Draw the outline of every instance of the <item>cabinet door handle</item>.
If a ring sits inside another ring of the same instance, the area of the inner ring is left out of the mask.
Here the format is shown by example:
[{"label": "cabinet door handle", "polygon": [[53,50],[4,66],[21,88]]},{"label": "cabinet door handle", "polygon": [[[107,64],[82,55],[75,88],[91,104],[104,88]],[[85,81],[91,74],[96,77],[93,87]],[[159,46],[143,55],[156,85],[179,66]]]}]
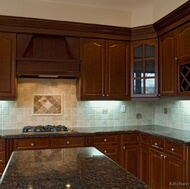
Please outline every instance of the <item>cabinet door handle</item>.
[{"label": "cabinet door handle", "polygon": [[68,142],[67,140],[67,144],[70,144],[69,140]]},{"label": "cabinet door handle", "polygon": [[123,147],[124,151],[126,148],[124,145]]},{"label": "cabinet door handle", "polygon": [[157,143],[153,144],[156,146],[159,144]]},{"label": "cabinet door handle", "polygon": [[166,159],[168,157],[164,155],[164,159]]},{"label": "cabinet door handle", "polygon": [[107,142],[107,139],[105,137],[104,142]]},{"label": "cabinet door handle", "polygon": [[104,151],[105,155],[107,152],[105,149]]},{"label": "cabinet door handle", "polygon": [[171,151],[174,152],[176,150],[173,148],[171,148]]},{"label": "cabinet door handle", "polygon": [[162,154],[159,156],[163,157],[165,155]]},{"label": "cabinet door handle", "polygon": [[110,94],[105,95],[108,97],[109,95]]},{"label": "cabinet door handle", "polygon": [[104,96],[105,96],[105,94],[101,95]]},{"label": "cabinet door handle", "polygon": [[31,143],[31,146],[34,146],[34,143]]},{"label": "cabinet door handle", "polygon": [[175,57],[175,61],[179,60],[177,59],[179,58]]}]

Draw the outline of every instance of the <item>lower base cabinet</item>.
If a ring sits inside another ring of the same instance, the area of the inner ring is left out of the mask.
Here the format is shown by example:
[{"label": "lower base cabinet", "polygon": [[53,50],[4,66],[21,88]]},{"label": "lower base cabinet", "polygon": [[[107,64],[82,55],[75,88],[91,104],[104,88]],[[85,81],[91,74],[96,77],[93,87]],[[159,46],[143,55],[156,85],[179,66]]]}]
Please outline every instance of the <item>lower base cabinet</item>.
[{"label": "lower base cabinet", "polygon": [[148,146],[142,145],[141,144],[140,151],[140,164],[139,162],[140,166],[139,171],[140,177],[139,175],[140,180],[141,180],[148,185],[150,185],[150,164],[149,166],[150,161],[149,158],[150,160],[149,156],[150,152],[149,154],[150,151]]},{"label": "lower base cabinet", "polygon": [[4,139],[0,139],[0,177],[3,173],[4,169],[6,165],[6,162],[5,153],[6,155],[5,150],[5,140]]},{"label": "lower base cabinet", "polygon": [[123,135],[122,136],[122,148],[123,166],[126,170],[132,174],[137,177],[139,177],[139,149],[140,135],[138,134],[125,134]]},{"label": "lower base cabinet", "polygon": [[152,189],[174,189],[172,188],[180,189],[184,189],[185,179],[185,163],[183,160],[179,160],[172,157],[166,155],[157,151],[151,150],[150,155],[150,185]]},{"label": "lower base cabinet", "polygon": [[115,134],[111,134],[107,135],[103,134],[99,134],[94,136],[93,135],[92,142],[92,146],[96,147],[97,149],[106,155],[114,161],[119,164],[121,164],[120,157],[120,148],[119,150],[120,142],[120,136]]}]

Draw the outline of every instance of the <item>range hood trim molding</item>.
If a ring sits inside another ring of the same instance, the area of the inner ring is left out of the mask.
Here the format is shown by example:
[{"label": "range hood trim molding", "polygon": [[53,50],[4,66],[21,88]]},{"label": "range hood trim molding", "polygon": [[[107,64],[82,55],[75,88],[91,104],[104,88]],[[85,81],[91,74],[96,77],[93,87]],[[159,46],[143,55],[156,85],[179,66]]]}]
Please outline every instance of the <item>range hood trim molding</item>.
[{"label": "range hood trim molding", "polygon": [[[50,60],[27,58],[17,58],[17,72],[16,72],[18,77],[28,77],[51,78],[76,78],[80,77],[80,60]],[[41,77],[44,76],[46,77]]]}]

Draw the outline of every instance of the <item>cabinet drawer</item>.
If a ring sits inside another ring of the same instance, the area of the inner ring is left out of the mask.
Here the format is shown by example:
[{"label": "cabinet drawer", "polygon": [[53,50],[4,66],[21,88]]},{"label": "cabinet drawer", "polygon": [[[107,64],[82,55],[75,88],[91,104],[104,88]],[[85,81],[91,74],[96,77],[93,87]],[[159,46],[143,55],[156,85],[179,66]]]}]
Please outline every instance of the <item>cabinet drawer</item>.
[{"label": "cabinet drawer", "polygon": [[144,135],[142,133],[141,138],[141,144],[148,146],[150,145],[150,136]]},{"label": "cabinet drawer", "polygon": [[94,136],[93,139],[93,145],[115,145],[119,144],[119,136],[117,135],[96,135],[98,136]]},{"label": "cabinet drawer", "polygon": [[0,152],[0,164],[4,164],[5,162],[5,152]]},{"label": "cabinet drawer", "polygon": [[118,151],[119,147],[117,146],[96,146],[98,147],[95,146],[97,149],[106,155],[117,155],[118,153]]},{"label": "cabinet drawer", "polygon": [[83,147],[85,146],[84,137],[64,137],[62,138],[56,138],[52,139],[52,148],[62,148],[77,147]]},{"label": "cabinet drawer", "polygon": [[156,150],[159,151],[164,152],[164,140],[157,138],[152,137],[151,140],[151,148]]},{"label": "cabinet drawer", "polygon": [[0,139],[0,151],[4,151],[5,149],[5,140],[4,139]]},{"label": "cabinet drawer", "polygon": [[182,159],[183,158],[184,160],[185,156],[185,146],[181,144],[174,143],[169,141],[166,141],[166,152],[168,155],[172,155],[174,157]]},{"label": "cabinet drawer", "polygon": [[123,143],[126,144],[138,144],[140,140],[140,135],[138,134],[124,134],[123,137]]},{"label": "cabinet drawer", "polygon": [[33,139],[15,139],[14,142],[14,150],[25,150],[40,149],[46,149],[50,148],[50,141],[48,139],[40,138],[34,139],[36,138],[31,138]]}]

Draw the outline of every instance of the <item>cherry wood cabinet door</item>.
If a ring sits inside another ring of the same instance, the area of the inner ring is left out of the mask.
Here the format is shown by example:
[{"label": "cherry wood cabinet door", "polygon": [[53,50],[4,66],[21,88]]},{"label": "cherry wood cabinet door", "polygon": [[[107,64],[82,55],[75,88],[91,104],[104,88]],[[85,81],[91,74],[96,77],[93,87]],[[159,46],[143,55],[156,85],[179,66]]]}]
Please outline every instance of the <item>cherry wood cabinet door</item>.
[{"label": "cherry wood cabinet door", "polygon": [[176,96],[177,90],[177,81],[178,83],[177,76],[177,64],[176,59],[175,40],[175,32],[173,31],[166,34],[159,38],[159,42],[160,62],[160,91],[161,97],[170,96]]},{"label": "cherry wood cabinet door", "polygon": [[10,33],[0,33],[0,77],[0,100],[14,100],[16,97],[16,73],[16,34]]},{"label": "cherry wood cabinet door", "polygon": [[105,59],[105,45],[104,40],[100,39],[83,39],[83,37],[80,41],[81,70],[81,76],[79,80],[78,81],[78,90],[77,94],[78,98],[82,100],[91,99],[102,99],[104,94],[104,79]]},{"label": "cherry wood cabinet door", "polygon": [[190,92],[190,76],[189,78],[190,72],[190,42],[189,44],[190,38],[190,23],[189,23],[182,26],[177,29],[176,34],[177,45],[176,46],[177,50],[177,54],[178,72],[178,91],[177,91],[179,96],[188,96],[189,98]]},{"label": "cherry wood cabinet door", "polygon": [[150,171],[150,169],[149,162],[150,164],[149,157],[149,147],[147,146],[142,145],[140,148],[140,179],[145,183],[149,185],[150,183],[150,175],[149,177],[150,173],[149,175]]},{"label": "cherry wood cabinet door", "polygon": [[80,40],[80,44],[81,70],[81,77],[77,81],[77,98],[80,100],[130,100],[130,89],[129,58],[129,42],[124,41],[110,40],[85,38]]},{"label": "cherry wood cabinet door", "polygon": [[129,92],[130,88],[130,84],[129,63],[129,42],[119,41],[107,40],[106,43],[106,74],[105,72],[106,80],[106,96],[112,99],[122,99],[122,100],[131,98],[130,97],[130,93]]},{"label": "cherry wood cabinet door", "polygon": [[124,157],[123,166],[126,170],[132,174],[137,177],[139,177],[139,145],[126,145],[124,149]]},{"label": "cherry wood cabinet door", "polygon": [[190,42],[189,44],[190,38],[190,23],[188,23],[182,26],[177,29],[177,46],[176,44],[177,52],[177,57],[179,62],[185,62],[190,61]]},{"label": "cherry wood cabinet door", "polygon": [[164,180],[165,174],[165,170],[163,158],[161,155],[161,153],[153,150],[150,150],[150,185],[152,189],[164,189],[164,184],[165,184]]},{"label": "cherry wood cabinet door", "polygon": [[[169,156],[167,156],[165,160],[165,164],[166,168],[165,169],[165,188],[168,189],[172,189],[174,188],[179,189],[186,188],[182,185],[185,184],[185,164],[183,160],[179,160]],[[180,184],[181,182],[181,186]]]}]

